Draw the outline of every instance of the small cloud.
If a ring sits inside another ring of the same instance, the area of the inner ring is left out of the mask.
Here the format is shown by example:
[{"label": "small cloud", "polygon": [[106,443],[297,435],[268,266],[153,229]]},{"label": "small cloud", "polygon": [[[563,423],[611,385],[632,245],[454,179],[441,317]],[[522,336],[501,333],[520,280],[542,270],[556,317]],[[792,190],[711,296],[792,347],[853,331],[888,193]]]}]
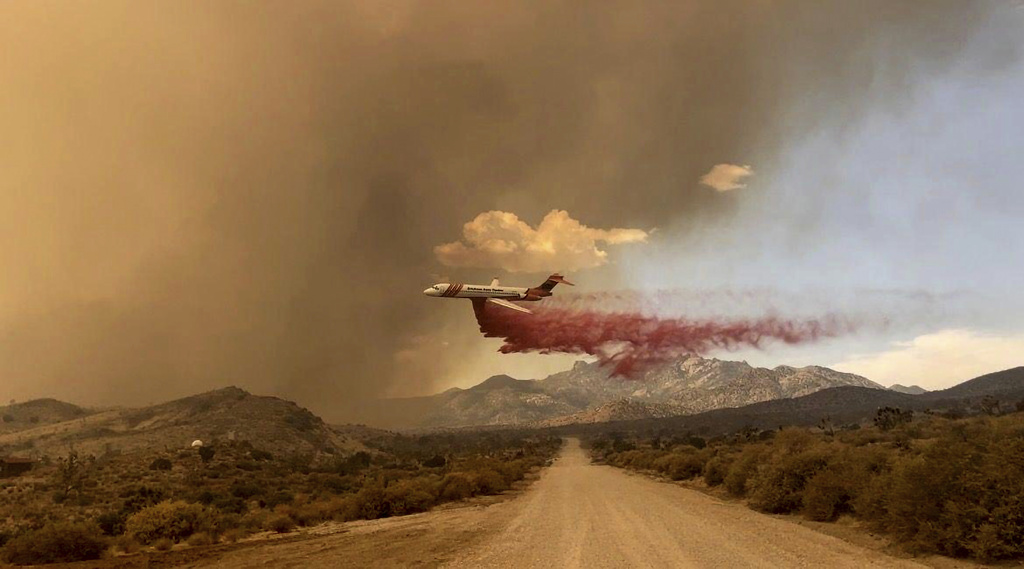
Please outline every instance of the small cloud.
[{"label": "small cloud", "polygon": [[440,262],[451,267],[498,268],[511,272],[540,272],[560,270],[570,271],[601,266],[607,262],[607,252],[598,247],[603,244],[613,245],[646,242],[648,232],[637,229],[599,229],[587,227],[562,210],[551,210],[535,229],[512,213],[499,211],[484,212],[463,226],[463,240],[436,246],[433,251]]},{"label": "small cloud", "polygon": [[746,184],[740,182],[744,179],[753,175],[753,169],[748,165],[738,165],[723,163],[713,166],[709,172],[700,178],[700,183],[713,188],[717,191],[722,192],[745,188]]},{"label": "small cloud", "polygon": [[859,374],[884,385],[899,383],[906,385],[917,384],[930,390],[946,388],[984,374],[1024,365],[1024,334],[1008,335],[985,334],[972,330],[950,329],[916,337],[909,341],[892,343],[890,350],[872,354],[856,355],[847,360],[830,366],[838,370]]}]

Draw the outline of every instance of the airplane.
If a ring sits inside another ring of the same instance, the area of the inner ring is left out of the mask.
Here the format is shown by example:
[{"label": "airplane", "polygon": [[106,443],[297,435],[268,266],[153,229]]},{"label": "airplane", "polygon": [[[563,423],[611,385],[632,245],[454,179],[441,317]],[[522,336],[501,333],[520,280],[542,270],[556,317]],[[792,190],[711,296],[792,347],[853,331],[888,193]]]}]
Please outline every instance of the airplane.
[{"label": "airplane", "polygon": [[457,283],[438,283],[424,290],[425,295],[433,297],[456,298],[465,298],[473,300],[474,305],[481,304],[487,302],[509,309],[532,314],[530,310],[512,303],[510,300],[529,301],[537,301],[552,295],[552,290],[558,283],[574,286],[571,282],[566,281],[562,275],[556,273],[549,276],[547,280],[537,287],[530,288],[501,286],[496,276],[489,285],[477,285]]}]

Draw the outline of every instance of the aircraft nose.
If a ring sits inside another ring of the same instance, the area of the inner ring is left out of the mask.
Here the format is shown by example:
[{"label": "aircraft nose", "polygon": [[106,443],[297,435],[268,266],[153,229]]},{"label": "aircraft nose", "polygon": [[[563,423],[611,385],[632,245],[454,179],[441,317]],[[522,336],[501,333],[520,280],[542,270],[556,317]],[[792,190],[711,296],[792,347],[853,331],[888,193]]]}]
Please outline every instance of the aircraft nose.
[{"label": "aircraft nose", "polygon": [[424,294],[428,296],[432,296],[432,294],[434,291],[434,289],[432,288],[428,288],[424,290],[423,293]]}]

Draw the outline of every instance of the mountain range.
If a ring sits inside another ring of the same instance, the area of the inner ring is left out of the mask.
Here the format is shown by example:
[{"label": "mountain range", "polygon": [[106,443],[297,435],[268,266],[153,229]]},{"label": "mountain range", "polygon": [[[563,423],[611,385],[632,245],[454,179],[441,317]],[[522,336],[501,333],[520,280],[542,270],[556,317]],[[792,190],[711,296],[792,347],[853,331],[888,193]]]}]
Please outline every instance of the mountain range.
[{"label": "mountain range", "polygon": [[708,359],[690,355],[668,361],[647,370],[637,379],[612,378],[611,370],[596,363],[578,362],[570,369],[539,380],[518,380],[505,375],[494,376],[469,389],[452,389],[432,396],[381,401],[374,411],[374,423],[399,428],[510,425],[546,426],[604,421],[688,415],[721,408],[740,407],[759,402],[798,397],[834,387],[851,386],[881,390],[887,389],[863,377],[818,366],[761,368],[742,362]]},{"label": "mountain range", "polygon": [[731,433],[744,428],[775,429],[784,426],[819,426],[821,419],[827,419],[837,428],[847,425],[871,423],[877,410],[882,407],[894,407],[919,412],[934,412],[945,413],[949,416],[982,412],[988,407],[986,399],[996,402],[1001,413],[1024,409],[1024,366],[984,375],[964,382],[950,388],[913,395],[887,389],[875,389],[853,386],[843,386],[826,389],[800,397],[765,401],[742,407],[718,409],[693,415],[668,417],[628,418],[611,423],[566,425],[554,427],[554,431],[577,434],[585,432],[629,431],[655,433],[665,431],[683,431],[709,436]]}]

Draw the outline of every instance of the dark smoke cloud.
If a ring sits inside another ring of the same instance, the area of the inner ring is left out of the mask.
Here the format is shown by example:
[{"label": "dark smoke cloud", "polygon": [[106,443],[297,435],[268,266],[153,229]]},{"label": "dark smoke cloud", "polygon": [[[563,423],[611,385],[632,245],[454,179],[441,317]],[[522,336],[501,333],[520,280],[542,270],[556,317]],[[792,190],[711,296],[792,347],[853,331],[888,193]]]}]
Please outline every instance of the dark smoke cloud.
[{"label": "dark smoke cloud", "polygon": [[[88,403],[141,403],[234,383],[258,391],[287,395],[337,419],[346,405],[408,385],[425,391],[463,368],[459,355],[396,360],[395,353],[462,311],[442,313],[418,293],[436,266],[432,246],[457,240],[462,223],[489,209],[513,211],[532,224],[551,209],[564,209],[591,227],[653,227],[729,216],[740,197],[699,186],[698,179],[713,163],[766,163],[779,151],[781,127],[847,118],[864,111],[866,92],[887,94],[894,109],[905,102],[901,89],[909,73],[941,73],[973,30],[985,4],[962,2],[623,2],[594,5],[571,2],[409,2],[107,2],[96,4],[5,2],[0,6],[0,125],[0,162],[5,165],[0,181],[0,386],[5,397],[56,396]],[[622,285],[609,269],[601,279],[610,286]],[[459,280],[485,279],[491,275],[468,271]]]},{"label": "dark smoke cloud", "polygon": [[682,318],[664,318],[637,313],[605,312],[594,310],[541,307],[528,314],[494,306],[482,301],[474,301],[474,309],[481,332],[488,337],[501,338],[504,342],[499,351],[506,354],[523,352],[583,354],[597,357],[600,364],[611,366],[613,375],[634,378],[651,366],[685,354],[705,355],[714,350],[733,350],[745,347],[761,347],[772,340],[789,344],[800,344],[855,332],[856,322],[836,315],[829,315],[818,319],[796,320],[773,316],[749,319],[725,320],[693,320]]}]

